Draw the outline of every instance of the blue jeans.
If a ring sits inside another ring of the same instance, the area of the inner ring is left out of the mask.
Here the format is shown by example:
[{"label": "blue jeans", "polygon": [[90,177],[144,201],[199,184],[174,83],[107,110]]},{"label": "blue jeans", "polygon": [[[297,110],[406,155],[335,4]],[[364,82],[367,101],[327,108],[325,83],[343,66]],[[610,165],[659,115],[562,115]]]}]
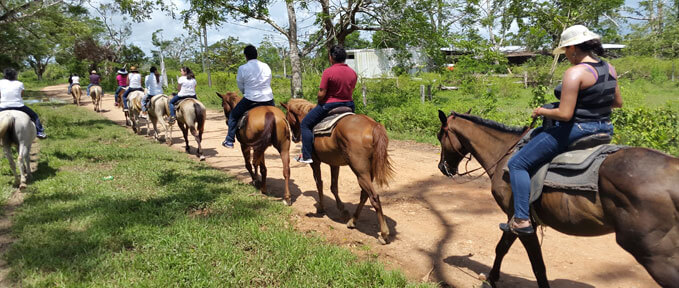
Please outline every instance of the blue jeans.
[{"label": "blue jeans", "polygon": [[129,93],[136,91],[143,91],[143,88],[128,88],[123,94],[122,96],[123,100],[123,105],[124,109],[126,109],[128,108],[127,99]]},{"label": "blue jeans", "polygon": [[274,100],[271,100],[262,102],[258,102],[252,101],[244,98],[230,111],[229,116],[227,123],[228,127],[228,131],[225,141],[232,143],[235,141],[236,129],[237,123],[246,111],[258,106],[275,106]]},{"label": "blue jeans", "polygon": [[329,111],[337,107],[345,106],[350,108],[355,112],[355,106],[353,101],[343,102],[327,103],[322,105],[318,105],[310,111],[304,118],[301,122],[300,126],[301,130],[302,144],[302,153],[304,159],[311,159],[312,157],[314,138],[313,127],[321,121],[327,115]]},{"label": "blue jeans", "polygon": [[44,129],[41,123],[37,113],[27,106],[23,105],[25,106],[18,107],[14,107],[0,108],[0,113],[1,111],[10,110],[17,110],[26,113],[35,124],[37,132],[39,133],[43,133]]},{"label": "blue jeans", "polygon": [[88,84],[87,88],[86,92],[87,90],[87,96],[90,96],[90,88],[96,84]]},{"label": "blue jeans", "polygon": [[189,98],[197,99],[197,97],[195,95],[183,96],[174,95],[172,99],[170,100],[169,105],[170,113],[171,117],[176,117],[176,114],[175,105],[181,100]]},{"label": "blue jeans", "polygon": [[520,219],[529,219],[530,175],[536,172],[539,167],[550,161],[559,154],[564,152],[570,144],[579,139],[586,136],[599,133],[613,134],[613,127],[611,123],[607,121],[602,121],[598,122],[568,123],[557,122],[555,126],[547,128],[540,127],[533,132],[534,137],[520,150],[509,160],[508,164],[510,179],[514,202],[514,217]]},{"label": "blue jeans", "polygon": [[118,95],[120,91],[126,87],[127,86],[118,86],[115,91],[114,96],[115,102],[117,103],[119,98],[118,98],[119,96]]},{"label": "blue jeans", "polygon": [[148,102],[155,96],[159,94],[151,95],[153,94],[144,94],[144,95],[142,98],[142,111],[145,112],[147,111]]}]

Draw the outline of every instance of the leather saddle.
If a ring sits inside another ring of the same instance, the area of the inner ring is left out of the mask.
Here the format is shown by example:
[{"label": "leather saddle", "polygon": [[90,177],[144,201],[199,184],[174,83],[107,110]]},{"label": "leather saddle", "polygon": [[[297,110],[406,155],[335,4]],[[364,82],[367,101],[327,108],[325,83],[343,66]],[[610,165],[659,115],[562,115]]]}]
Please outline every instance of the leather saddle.
[{"label": "leather saddle", "polygon": [[350,115],[354,114],[351,108],[345,106],[341,106],[330,110],[324,119],[314,126],[313,133],[317,136],[321,136],[330,135],[338,121],[343,118]]}]

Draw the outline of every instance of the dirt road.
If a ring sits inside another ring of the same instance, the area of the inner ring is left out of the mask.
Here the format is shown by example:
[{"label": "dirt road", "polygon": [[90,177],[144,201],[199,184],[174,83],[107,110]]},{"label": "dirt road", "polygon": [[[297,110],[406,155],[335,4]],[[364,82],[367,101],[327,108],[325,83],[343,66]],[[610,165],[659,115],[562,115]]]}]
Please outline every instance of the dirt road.
[{"label": "dirt road", "polygon": [[[438,282],[455,287],[477,287],[482,283],[477,278],[479,273],[488,273],[493,262],[495,246],[501,235],[497,224],[506,219],[491,196],[489,181],[485,176],[471,182],[459,184],[438,172],[439,149],[431,145],[402,141],[391,141],[389,148],[397,176],[381,194],[385,215],[393,237],[390,245],[381,246],[376,239],[378,228],[374,210],[367,203],[355,230],[347,229],[339,214],[329,189],[329,167],[323,165],[326,217],[315,217],[306,213],[314,213],[317,195],[311,169],[308,165],[291,161],[291,189],[297,227],[303,231],[312,231],[336,244],[350,247],[361,255],[375,255],[390,267],[400,269],[412,279]],[[562,234],[548,227],[541,238],[548,276],[552,287],[658,287],[646,271],[626,252],[616,244],[614,234],[598,237],[575,237]],[[227,129],[222,111],[209,111],[203,145],[208,164],[246,181],[250,181],[239,147],[228,149],[221,147]],[[537,287],[525,250],[518,241],[504,259],[500,287]],[[360,190],[355,177],[348,167],[342,167],[340,174],[340,196],[352,214],[359,199]],[[272,147],[267,152],[269,193],[280,198],[283,190],[282,163]],[[102,103],[103,115],[120,125],[124,125],[123,111],[113,107],[113,97],[107,94]],[[48,96],[69,99],[66,94],[66,85],[43,88]],[[183,150],[181,134],[176,126],[172,148]],[[93,109],[89,97],[84,97],[84,109]],[[299,153],[300,143],[291,147],[293,156]],[[194,140],[190,139],[191,147],[196,147]]]}]

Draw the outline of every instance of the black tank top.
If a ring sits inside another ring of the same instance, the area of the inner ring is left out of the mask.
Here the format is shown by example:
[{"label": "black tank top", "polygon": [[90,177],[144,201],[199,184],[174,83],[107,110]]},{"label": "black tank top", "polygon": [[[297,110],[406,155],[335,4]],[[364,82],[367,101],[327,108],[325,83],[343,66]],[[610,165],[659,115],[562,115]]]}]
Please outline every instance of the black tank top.
[{"label": "black tank top", "polygon": [[[572,119],[568,122],[583,122],[606,121],[610,121],[610,116],[612,109],[612,105],[615,98],[615,89],[617,84],[617,80],[609,71],[609,64],[602,60],[596,63],[586,63],[594,68],[598,75],[597,81],[591,87],[578,91],[577,100],[574,113]],[[560,100],[563,85],[559,84],[554,91],[556,98]]]}]

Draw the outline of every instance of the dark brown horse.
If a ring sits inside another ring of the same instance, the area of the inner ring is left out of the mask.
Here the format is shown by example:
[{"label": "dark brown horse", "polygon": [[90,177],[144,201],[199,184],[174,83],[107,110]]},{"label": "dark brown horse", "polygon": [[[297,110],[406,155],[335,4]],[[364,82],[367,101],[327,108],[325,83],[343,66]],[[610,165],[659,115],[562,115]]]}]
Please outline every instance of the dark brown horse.
[{"label": "dark brown horse", "polygon": [[[348,165],[357,177],[361,192],[360,201],[354,214],[347,223],[348,228],[353,228],[367,199],[370,199],[371,203],[375,209],[380,227],[379,241],[385,245],[389,240],[389,230],[385,221],[379,196],[373,185],[373,180],[380,186],[386,186],[393,175],[393,171],[387,151],[388,141],[385,128],[368,116],[355,114],[340,119],[330,136],[315,137],[314,146],[313,162],[311,166],[319,195],[317,213],[324,214],[323,197],[323,188],[320,166],[321,162],[326,163],[331,166],[331,190],[336,200],[337,207],[346,219],[349,215],[338,195],[338,186],[339,166]],[[300,142],[300,122],[315,105],[303,99],[291,99],[287,104],[281,103],[287,110],[287,119],[290,124],[293,134],[293,141]]]},{"label": "dark brown horse", "polygon": [[[283,165],[283,174],[285,181],[285,191],[283,202],[287,205],[292,205],[289,187],[290,169],[289,163],[290,133],[288,124],[285,119],[285,115],[280,109],[273,106],[259,106],[249,110],[245,126],[237,132],[236,136],[240,144],[246,167],[252,178],[254,184],[259,187],[262,193],[267,194],[266,185],[267,169],[265,163],[264,153],[267,148],[273,145],[277,149],[280,154]],[[216,93],[222,100],[222,105],[227,121],[231,111],[242,98],[235,93],[231,92],[224,94]],[[261,181],[258,179],[257,170],[261,173]],[[251,151],[254,152],[251,159]]]},{"label": "dark brown horse", "polygon": [[[540,199],[533,204],[534,215],[545,224],[563,233],[579,236],[596,236],[614,232],[619,245],[634,256],[638,262],[644,266],[657,283],[664,287],[677,287],[679,280],[679,159],[650,149],[640,148],[627,148],[611,154],[602,164],[599,170],[599,193],[590,195],[582,192],[552,189],[545,189]],[[442,124],[438,136],[442,149],[439,167],[444,174],[451,177],[456,174],[458,165],[463,157],[469,153],[480,163],[491,179],[493,197],[509,218],[514,214],[512,195],[508,174],[503,169],[510,157],[507,152],[518,140],[522,133],[520,129],[508,127],[495,122],[466,114],[452,113],[449,117],[439,110],[439,117]],[[549,286],[540,246],[536,234],[518,237],[526,249],[540,288]],[[487,280],[494,286],[500,275],[500,266],[503,258],[518,236],[510,232],[504,232],[496,248],[496,258]]]}]

